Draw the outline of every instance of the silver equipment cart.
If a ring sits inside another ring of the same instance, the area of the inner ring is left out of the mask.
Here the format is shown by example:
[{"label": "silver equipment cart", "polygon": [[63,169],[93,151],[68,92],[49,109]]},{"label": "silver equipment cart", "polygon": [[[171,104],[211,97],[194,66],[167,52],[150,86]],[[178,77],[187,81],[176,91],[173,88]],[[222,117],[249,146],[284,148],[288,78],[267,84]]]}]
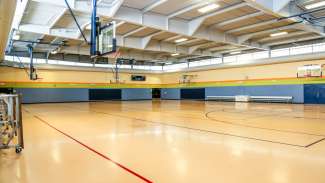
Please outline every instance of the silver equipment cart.
[{"label": "silver equipment cart", "polygon": [[21,97],[20,95],[12,94],[0,94],[0,149],[4,149],[15,148],[16,152],[16,153],[20,153],[24,147],[23,132],[22,120],[21,101]]}]

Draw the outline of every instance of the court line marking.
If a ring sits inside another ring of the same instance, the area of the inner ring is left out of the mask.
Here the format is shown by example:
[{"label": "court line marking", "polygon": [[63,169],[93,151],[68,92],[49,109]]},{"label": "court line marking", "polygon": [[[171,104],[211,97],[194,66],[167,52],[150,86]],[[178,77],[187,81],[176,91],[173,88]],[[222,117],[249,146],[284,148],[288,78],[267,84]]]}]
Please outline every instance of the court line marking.
[{"label": "court line marking", "polygon": [[[141,121],[148,123],[155,124],[159,124],[164,126],[168,126],[185,129],[190,130],[203,132],[207,133],[211,133],[225,136],[229,136],[243,139],[247,139],[252,140],[266,142],[276,144],[278,144],[290,146],[302,148],[306,148],[306,146],[304,145],[300,145],[287,143],[278,141],[274,141],[270,140],[262,139],[251,137],[244,136],[227,133],[219,132],[208,130],[193,128],[184,126],[169,124],[161,122],[159,122],[143,119],[131,117],[123,116],[124,115],[119,115],[103,112],[91,110],[86,111],[86,110],[81,109],[73,107],[73,110],[74,109],[85,112],[90,112],[112,116],[124,118]],[[70,110],[72,107],[69,107]]]},{"label": "court line marking", "polygon": [[[220,123],[228,124],[236,126],[248,127],[249,128],[259,129],[273,131],[281,132],[285,133],[300,134],[312,136],[323,137],[325,137],[325,135],[322,135],[309,133],[297,131],[283,130],[270,128],[256,127],[258,126],[247,125],[236,123],[229,121],[219,120],[209,116],[209,114],[217,112],[222,112],[224,111],[213,110],[215,111],[210,111],[206,113],[205,112],[205,117],[210,120],[213,121]],[[267,117],[271,115],[266,115],[262,117]],[[248,119],[243,119],[246,120]],[[250,117],[249,119],[251,119]]]},{"label": "court line marking", "polygon": [[[147,183],[154,183],[154,182],[132,170],[114,160],[107,156],[103,154],[91,147],[87,145],[79,140],[75,138],[63,131],[50,124],[50,123],[44,120],[38,116],[32,114],[34,118],[38,119],[40,121],[44,124],[60,133],[65,136],[74,141],[85,148],[94,153],[107,160],[124,170],[131,174]],[[31,114],[30,112],[24,109],[27,112]]]},{"label": "court line marking", "polygon": [[[229,133],[218,132],[209,130],[199,129],[183,126],[178,125],[174,125],[161,122],[159,122],[143,119],[131,117],[127,117],[127,116],[113,114],[104,112],[91,110],[86,110],[88,111],[79,108],[68,106],[66,107],[70,109],[70,110],[73,109],[84,112],[91,112],[108,115],[118,117],[136,120],[141,121],[148,123],[155,124],[159,124],[164,126],[168,126],[185,129],[202,132],[209,133],[217,134],[226,136],[237,137],[237,138],[253,140],[271,143],[276,144],[284,145],[289,146],[303,148],[308,148],[319,143],[323,141],[325,141],[325,137],[324,139],[321,139],[311,143],[312,144],[304,145],[293,144],[277,141],[275,141],[250,137],[238,135],[233,134]],[[313,136],[318,136],[316,135],[315,135]]]},{"label": "court line marking", "polygon": [[245,139],[247,139],[259,141],[271,143],[284,145],[297,147],[304,148],[308,148],[321,142],[325,140],[325,138],[323,138],[312,143],[307,145],[300,145],[287,143],[278,141],[274,141],[270,140],[262,139],[251,137],[244,136],[227,133],[212,131],[209,130],[199,129],[188,127],[177,125],[166,124],[166,123],[152,121],[138,118],[127,117],[122,115],[115,115],[103,112],[99,112],[90,110],[92,112],[104,114],[112,116],[114,116],[131,119],[135,120],[142,121],[150,123],[159,124],[166,126],[170,126],[174,127],[187,129],[195,131],[199,131],[208,133],[212,133],[226,136],[230,136]]},{"label": "court line marking", "polygon": [[304,147],[308,148],[317,144],[323,141],[325,141],[325,138],[321,139],[310,144]]},{"label": "court line marking", "polygon": [[[266,128],[250,125],[244,125],[229,121],[218,120],[208,116],[210,113],[217,112],[224,112],[233,114],[244,113],[247,111],[239,112],[234,112],[228,111],[224,108],[221,108],[223,109],[210,111],[205,113],[205,117],[209,120],[221,123],[237,126],[247,127],[250,128],[266,130],[273,131],[281,132],[283,133],[300,134],[312,136],[321,137],[325,137],[325,135],[321,134],[305,133],[307,132],[295,131],[285,130],[270,128]],[[247,120],[259,118],[272,116],[276,115],[278,116],[296,119],[296,118],[311,119],[323,119],[321,118],[310,118],[294,116],[286,116],[282,114],[286,114],[288,112],[275,112],[277,113],[264,115],[254,117],[241,119],[242,120]],[[138,110],[138,108],[128,107],[124,107],[123,105],[123,108],[125,108],[133,110]],[[177,117],[179,116],[185,118],[190,118],[182,115],[177,115]],[[266,111],[262,111],[254,110],[252,111],[259,112],[264,112]],[[204,118],[200,118],[194,117],[196,119],[202,119]],[[149,111],[143,111],[146,112],[151,112]],[[103,103],[108,103],[104,101]]]},{"label": "court line marking", "polygon": [[[279,117],[292,118],[310,119],[323,120],[325,120],[325,118],[308,117],[297,116],[283,115],[289,113],[287,112],[278,112],[278,114],[274,113],[276,114],[272,114],[275,115],[279,115]],[[242,114],[240,113],[252,112],[252,111],[257,113],[258,112],[265,112],[267,111],[252,110],[248,110],[250,111],[246,110],[241,112],[234,112],[228,111],[226,110],[228,109],[224,108],[220,111],[228,113],[233,113],[238,114],[238,113]],[[270,113],[269,116],[272,116]],[[319,112],[322,113],[324,112]]]}]

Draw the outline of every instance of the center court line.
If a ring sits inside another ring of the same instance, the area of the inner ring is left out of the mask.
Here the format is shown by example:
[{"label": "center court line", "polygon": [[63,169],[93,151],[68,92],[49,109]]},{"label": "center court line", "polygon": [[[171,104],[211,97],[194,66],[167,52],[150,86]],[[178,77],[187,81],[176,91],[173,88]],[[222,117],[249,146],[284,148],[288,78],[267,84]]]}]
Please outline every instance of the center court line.
[{"label": "center court line", "polygon": [[[243,136],[229,133],[226,133],[208,130],[202,129],[193,128],[185,126],[170,124],[162,122],[153,121],[139,118],[131,117],[120,115],[103,112],[99,111],[91,110],[86,110],[95,113],[118,117],[136,120],[146,122],[146,123],[157,124],[161,125],[174,127],[179,128],[196,131],[221,135],[234,137],[243,139],[254,140],[264,142],[289,146],[303,148],[308,148],[320,142],[325,140],[325,138],[317,141],[310,144],[304,145],[293,144],[279,141],[275,141],[264,139],[259,139],[259,138]],[[86,112],[87,111],[79,108],[69,106],[69,109],[73,109]],[[318,135],[313,135],[316,136]]]},{"label": "center court line", "polygon": [[[123,165],[117,162],[105,155],[99,152],[93,148],[80,141],[68,134],[55,127],[46,121],[39,117],[35,115],[32,116],[37,119],[43,123],[44,124],[62,134],[70,139],[74,141],[80,145],[94,153],[107,160],[119,167],[131,174],[142,180],[147,183],[154,183],[154,182],[130,169]],[[26,111],[29,113],[30,113],[29,111],[25,110]]]},{"label": "center court line", "polygon": [[162,122],[158,122],[142,119],[138,118],[128,117],[121,115],[115,115],[103,112],[93,111],[89,110],[92,112],[109,115],[111,116],[115,116],[123,118],[127,118],[131,119],[145,122],[154,124],[158,124],[167,126],[171,126],[173,127],[186,129],[196,131],[204,132],[208,133],[212,133],[221,135],[228,136],[245,139],[253,140],[271,143],[284,145],[302,148],[308,148],[312,146],[325,140],[325,138],[321,139],[311,143],[311,144],[304,145],[292,144],[284,142],[276,141],[269,140],[256,138],[254,137],[250,137],[228,133],[219,132],[208,130],[193,128],[184,126],[167,124]]},{"label": "center court line", "polygon": [[[236,126],[240,126],[250,128],[260,129],[265,130],[281,132],[285,133],[298,134],[313,136],[321,137],[325,137],[325,135],[320,134],[316,134],[304,132],[298,131],[282,130],[278,129],[270,128],[259,127],[251,125],[248,125],[237,123],[230,121],[216,119],[210,116],[210,114],[217,112],[219,112],[218,110],[215,110],[205,113],[205,117],[210,120],[213,121],[220,123],[228,124]],[[249,120],[253,118],[249,118],[247,119],[242,119],[245,120]],[[269,116],[271,115],[266,115],[262,117]]]},{"label": "center court line", "polygon": [[[217,135],[229,136],[244,139],[254,140],[257,141],[266,142],[270,143],[283,145],[296,147],[303,148],[307,148],[306,145],[302,145],[286,143],[287,142],[274,141],[265,139],[261,139],[257,138],[244,136],[228,133],[219,132],[208,130],[193,128],[185,126],[170,124],[165,123],[163,122],[159,122],[143,119],[131,117],[120,115],[107,113],[105,112],[91,110],[87,110],[94,113],[95,113],[108,115],[117,117],[124,118],[141,121],[146,123],[157,124],[161,125],[174,127],[179,128],[196,131],[208,133],[219,134]],[[79,110],[77,111],[82,111],[86,112],[85,110],[73,107],[72,109]],[[71,107],[68,108],[71,109]]]},{"label": "center court line", "polygon": [[[205,118],[213,122],[222,123],[235,126],[242,126],[242,127],[258,129],[271,131],[282,132],[282,133],[299,134],[313,136],[321,137],[325,137],[325,135],[323,134],[316,134],[298,131],[285,130],[270,128],[261,127],[250,125],[246,125],[230,121],[220,120],[210,117],[210,113],[219,112],[227,112],[225,109],[221,109],[219,110],[215,110],[204,113]],[[274,115],[279,116],[284,116],[281,114],[285,114],[288,112],[279,112],[272,115],[270,114],[258,116],[251,118],[245,118],[240,120],[248,120],[265,117],[274,116]],[[125,108],[133,110],[138,110],[138,108],[124,107],[123,105],[123,108]],[[188,116],[178,115],[179,116],[183,118],[189,118]],[[230,113],[245,113],[246,111],[242,112],[228,112]],[[202,120],[204,118],[199,118],[195,117],[193,118]],[[151,112],[149,111],[144,111],[147,112]],[[297,117],[292,117],[295,118],[299,118]],[[317,119],[321,119],[319,118],[314,118]],[[108,102],[104,102],[102,103],[106,103]]]}]

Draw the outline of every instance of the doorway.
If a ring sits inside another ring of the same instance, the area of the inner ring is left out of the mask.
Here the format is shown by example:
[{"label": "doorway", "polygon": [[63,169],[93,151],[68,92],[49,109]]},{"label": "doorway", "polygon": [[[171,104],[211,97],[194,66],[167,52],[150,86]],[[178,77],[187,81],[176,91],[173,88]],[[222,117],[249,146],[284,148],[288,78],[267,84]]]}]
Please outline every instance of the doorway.
[{"label": "doorway", "polygon": [[161,89],[159,88],[153,88],[152,91],[152,98],[155,99],[160,99],[161,97]]}]

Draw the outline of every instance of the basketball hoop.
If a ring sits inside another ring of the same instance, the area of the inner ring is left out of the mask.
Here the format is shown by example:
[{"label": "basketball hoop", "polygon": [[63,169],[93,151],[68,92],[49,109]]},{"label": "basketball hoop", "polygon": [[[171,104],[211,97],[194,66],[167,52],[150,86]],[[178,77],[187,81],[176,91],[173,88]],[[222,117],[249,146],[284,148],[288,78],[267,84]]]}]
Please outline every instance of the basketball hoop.
[{"label": "basketball hoop", "polygon": [[118,49],[116,52],[111,54],[113,56],[114,60],[115,60],[120,57],[121,53]]}]

